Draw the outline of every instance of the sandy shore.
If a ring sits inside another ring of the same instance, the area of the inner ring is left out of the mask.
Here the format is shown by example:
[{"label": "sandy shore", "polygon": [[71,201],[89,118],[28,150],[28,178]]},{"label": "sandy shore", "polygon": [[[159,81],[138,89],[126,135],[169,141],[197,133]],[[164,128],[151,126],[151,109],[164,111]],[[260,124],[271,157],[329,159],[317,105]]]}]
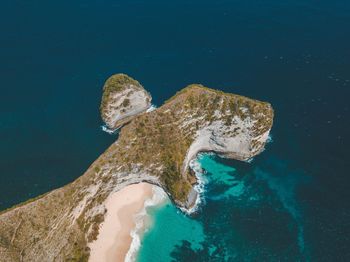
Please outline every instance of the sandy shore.
[{"label": "sandy shore", "polygon": [[130,233],[135,226],[134,216],[142,210],[146,200],[152,198],[152,185],[145,183],[141,183],[128,186],[117,192],[110,195],[106,201],[106,206],[107,212],[105,219],[100,228],[98,238],[90,244],[91,251],[89,261],[92,262],[118,262],[124,261],[126,255],[130,247],[132,240]]}]

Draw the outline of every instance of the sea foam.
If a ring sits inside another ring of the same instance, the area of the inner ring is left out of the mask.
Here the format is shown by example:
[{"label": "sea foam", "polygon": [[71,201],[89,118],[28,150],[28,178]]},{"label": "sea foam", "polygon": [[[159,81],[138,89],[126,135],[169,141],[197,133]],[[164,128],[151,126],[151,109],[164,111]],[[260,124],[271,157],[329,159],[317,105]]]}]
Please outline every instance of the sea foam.
[{"label": "sea foam", "polygon": [[118,130],[119,129],[111,129],[106,126],[107,125],[102,125],[101,128],[103,131],[109,134],[116,134]]},{"label": "sea foam", "polygon": [[150,219],[147,212],[147,208],[153,206],[161,205],[167,199],[167,195],[161,188],[157,186],[153,186],[152,189],[153,193],[151,198],[150,198],[145,201],[143,209],[139,213],[135,215],[134,219],[135,223],[135,227],[130,233],[131,238],[132,236],[132,241],[129,249],[127,253],[125,258],[125,262],[131,262],[136,261],[138,251],[141,245],[141,238],[150,225],[146,221]]},{"label": "sea foam", "polygon": [[272,134],[269,134],[268,139],[267,137],[266,143],[272,143],[273,142],[273,138]]},{"label": "sea foam", "polygon": [[194,171],[197,182],[195,186],[194,185],[194,189],[197,193],[197,197],[194,206],[189,209],[182,209],[185,213],[190,214],[195,213],[199,208],[205,201],[204,194],[205,190],[205,186],[208,182],[204,175],[204,172],[202,168],[200,162],[201,157],[202,158],[203,154],[199,154],[196,158],[191,160],[189,164],[189,167]]}]

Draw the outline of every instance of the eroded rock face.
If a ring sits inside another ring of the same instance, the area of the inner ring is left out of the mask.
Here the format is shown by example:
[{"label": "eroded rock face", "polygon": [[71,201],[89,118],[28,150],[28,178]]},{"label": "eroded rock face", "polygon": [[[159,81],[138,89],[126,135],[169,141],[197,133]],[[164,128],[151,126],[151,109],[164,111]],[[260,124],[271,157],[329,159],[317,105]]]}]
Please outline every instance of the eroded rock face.
[{"label": "eroded rock face", "polygon": [[101,117],[107,126],[112,129],[118,128],[132,119],[136,115],[145,111],[151,106],[151,96],[142,86],[139,82],[124,74],[116,74],[107,79],[103,88],[103,94],[101,104]]},{"label": "eroded rock face", "polygon": [[[133,183],[146,182],[160,186],[179,207],[190,208],[196,197],[196,193],[193,189],[197,179],[189,170],[189,161],[202,151],[213,151],[228,157],[244,161],[258,154],[263,150],[273,122],[273,110],[270,104],[232,94],[225,93],[198,85],[191,85],[179,92],[162,106],[148,113],[139,113],[130,107],[133,113],[121,130],[118,139],[95,161],[83,175],[71,184],[51,192],[30,202],[0,213],[0,261],[87,261],[89,254],[88,244],[98,236],[98,230],[106,212],[104,202],[111,193]],[[117,75],[117,77],[107,81],[103,101],[109,101],[108,95],[115,96],[126,93],[132,89],[140,91],[138,82],[124,75]],[[117,102],[101,103],[101,114],[112,127],[120,126],[126,118],[120,118],[121,108]],[[147,102],[136,108],[145,110]],[[106,93],[110,85],[114,86],[111,91]],[[139,104],[130,100],[130,104]]]}]

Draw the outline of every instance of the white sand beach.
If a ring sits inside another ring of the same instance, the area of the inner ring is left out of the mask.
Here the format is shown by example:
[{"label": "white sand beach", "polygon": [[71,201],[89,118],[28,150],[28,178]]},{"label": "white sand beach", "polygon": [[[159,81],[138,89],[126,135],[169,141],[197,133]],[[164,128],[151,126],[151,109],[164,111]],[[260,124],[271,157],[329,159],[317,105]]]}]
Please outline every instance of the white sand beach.
[{"label": "white sand beach", "polygon": [[97,240],[93,241],[89,246],[91,250],[89,261],[92,262],[119,262],[124,261],[130,247],[132,240],[130,233],[135,227],[134,216],[143,210],[146,200],[152,198],[153,193],[151,184],[143,183],[139,184],[134,184],[126,187],[121,190],[110,195],[106,201],[106,205],[107,213],[105,217],[105,221],[101,224]]}]

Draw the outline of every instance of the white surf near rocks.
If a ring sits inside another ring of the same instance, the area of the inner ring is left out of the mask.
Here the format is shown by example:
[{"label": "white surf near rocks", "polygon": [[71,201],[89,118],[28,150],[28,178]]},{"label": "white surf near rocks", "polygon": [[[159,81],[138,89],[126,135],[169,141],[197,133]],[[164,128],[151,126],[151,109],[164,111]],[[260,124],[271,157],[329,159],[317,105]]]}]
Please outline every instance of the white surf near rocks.
[{"label": "white surf near rocks", "polygon": [[136,226],[131,232],[132,241],[128,252],[125,258],[125,262],[132,262],[136,261],[137,256],[137,252],[138,252],[141,246],[141,237],[147,230],[150,225],[146,223],[152,223],[149,219],[147,211],[148,208],[154,206],[159,206],[167,199],[167,195],[162,188],[154,185],[152,189],[153,193],[152,198],[146,200],[143,209],[137,214],[136,214],[134,218]]}]

